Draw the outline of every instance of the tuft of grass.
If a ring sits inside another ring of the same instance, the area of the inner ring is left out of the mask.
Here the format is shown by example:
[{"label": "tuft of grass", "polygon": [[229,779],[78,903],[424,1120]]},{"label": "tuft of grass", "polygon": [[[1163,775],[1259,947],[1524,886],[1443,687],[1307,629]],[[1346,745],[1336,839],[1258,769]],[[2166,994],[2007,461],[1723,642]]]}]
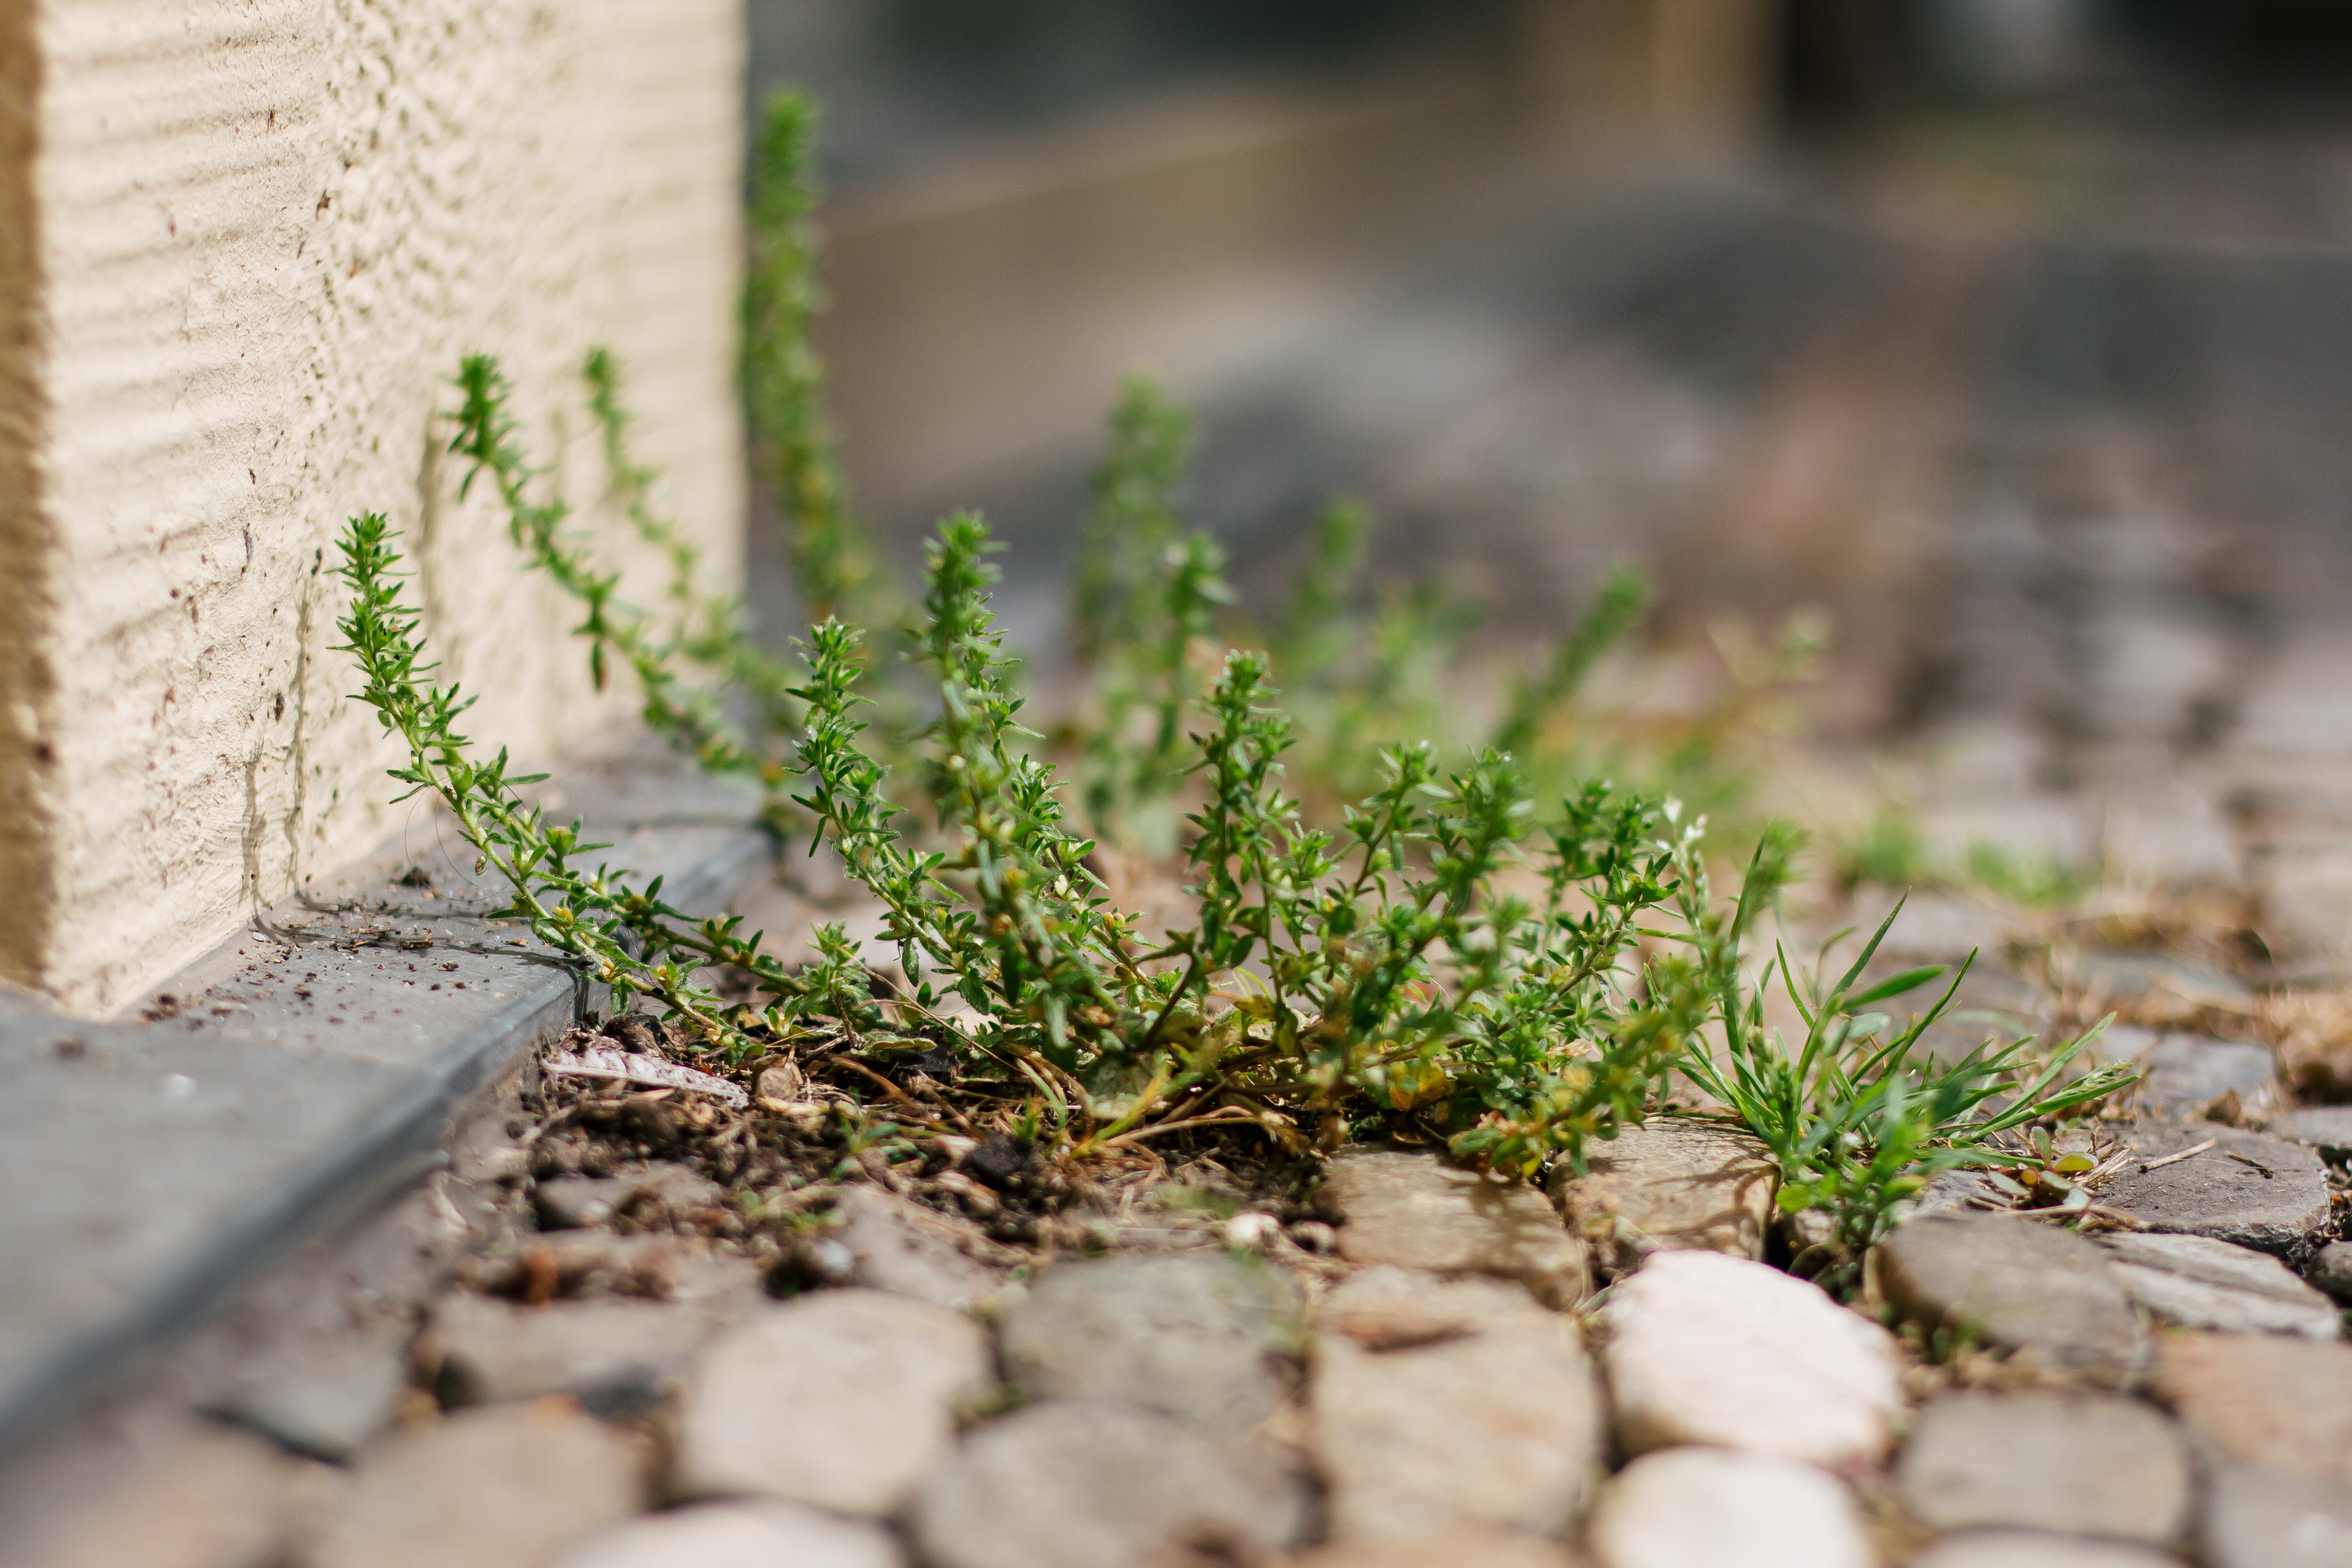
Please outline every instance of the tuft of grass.
[{"label": "tuft of grass", "polygon": [[[1955,1063],[1940,1064],[1920,1045],[1927,1031],[1950,1010],[1971,954],[1927,1009],[1901,1025],[1878,1006],[1942,979],[1945,967],[1923,965],[1865,986],[1862,976],[1901,910],[1891,910],[1846,971],[1832,984],[1797,975],[1782,950],[1753,982],[1741,975],[1737,950],[1750,908],[1747,888],[1729,921],[1709,913],[1695,887],[1685,916],[1702,931],[1701,950],[1725,1035],[1722,1059],[1695,1051],[1684,1070],[1758,1135],[1781,1173],[1778,1204],[1786,1212],[1823,1209],[1836,1225],[1831,1258],[1808,1260],[1836,1285],[1851,1288],[1863,1253],[1889,1229],[1895,1206],[1945,1169],[2025,1165],[2036,1157],[2032,1147],[2005,1138],[2020,1129],[2072,1113],[2127,1086],[2137,1074],[2126,1064],[2099,1068],[2069,1079],[2070,1068],[2104,1029],[2105,1021],[2036,1061],[2032,1037],[1985,1043]],[[1764,994],[1775,967],[1807,1030],[1793,1048],[1764,1023]],[[1769,843],[1750,866],[1748,886],[1775,887],[1786,869]]]},{"label": "tuft of grass", "polygon": [[1937,885],[1942,879],[1931,863],[1925,833],[1914,816],[1888,806],[1877,812],[1858,834],[1838,845],[1834,874],[1841,888],[1848,890],[1865,882],[1897,888]]},{"label": "tuft of grass", "polygon": [[1971,842],[1965,859],[1966,876],[1974,883],[2011,902],[2033,909],[2074,904],[2097,884],[2095,874],[2066,867],[2048,857],[2016,854],[1987,840]]}]

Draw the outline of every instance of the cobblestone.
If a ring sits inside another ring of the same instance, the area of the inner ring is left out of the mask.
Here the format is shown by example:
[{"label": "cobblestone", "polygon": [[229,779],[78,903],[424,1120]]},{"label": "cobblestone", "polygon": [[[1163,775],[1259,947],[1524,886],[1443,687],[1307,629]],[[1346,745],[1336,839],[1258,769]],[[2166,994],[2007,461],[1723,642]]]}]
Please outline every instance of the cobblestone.
[{"label": "cobblestone", "polygon": [[1341,1256],[1360,1265],[1384,1264],[1440,1273],[1481,1273],[1518,1279],[1547,1304],[1566,1309],[1580,1300],[1590,1284],[1584,1244],[1567,1232],[1559,1215],[1542,1194],[1444,1163],[1435,1155],[1393,1151],[1344,1152],[1331,1162],[1319,1192],[1319,1201],[1342,1221],[1337,1244]]},{"label": "cobblestone", "polygon": [[2169,1421],[2141,1401],[2113,1396],[1962,1392],[1942,1395],[1920,1413],[1905,1445],[1896,1473],[1901,1500],[1916,1519],[1937,1531],[1990,1527],[2170,1544],[2189,1518],[2191,1479],[2185,1448]]},{"label": "cobblestone", "polygon": [[1436,1537],[1465,1527],[1486,1526],[1556,1537],[1580,1513],[1602,1471],[1607,1438],[1599,1389],[1572,1321],[1539,1306],[1518,1285],[1482,1280],[1451,1282],[1378,1267],[1336,1289],[1323,1306],[1315,1335],[1310,1404],[1314,1445],[1328,1490],[1329,1526],[1335,1539]]},{"label": "cobblestone", "polygon": [[711,1345],[697,1361],[677,1410],[674,1489],[682,1497],[758,1495],[864,1516],[887,1517],[905,1504],[919,1480],[950,1444],[959,1410],[979,1400],[989,1381],[990,1359],[982,1331],[967,1318],[924,1303],[877,1291],[843,1289],[815,1293],[764,1313]]}]

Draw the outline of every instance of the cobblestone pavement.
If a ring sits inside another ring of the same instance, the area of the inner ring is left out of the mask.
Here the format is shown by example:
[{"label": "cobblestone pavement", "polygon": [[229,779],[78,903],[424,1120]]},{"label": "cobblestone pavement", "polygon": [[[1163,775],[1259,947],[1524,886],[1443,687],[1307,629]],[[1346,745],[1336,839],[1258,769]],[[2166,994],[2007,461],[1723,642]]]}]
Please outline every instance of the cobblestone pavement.
[{"label": "cobblestone pavement", "polygon": [[[2087,1216],[1977,1175],[1938,1178],[1874,1255],[1853,1308],[1790,1270],[1807,1241],[1773,1204],[1773,1170],[1740,1135],[1687,1118],[1654,1121],[1541,1188],[1496,1185],[1414,1149],[1354,1151],[1317,1169],[1186,1167],[1167,1182],[1043,1171],[1005,1139],[948,1141],[911,1161],[868,1151],[830,1174],[793,1162],[824,1112],[780,1078],[742,1111],[697,1100],[536,1085],[460,1147],[453,1168],[360,1245],[247,1310],[68,1464],[18,1477],[11,1501],[50,1476],[42,1568],[814,1566],[1024,1568],[1291,1563],[1326,1568],[1831,1568],[1877,1563],[1934,1568],[2298,1568],[2352,1563],[2352,257],[2316,244],[2243,254],[2139,238],[1978,238],[1942,256],[1905,336],[1881,302],[1783,336],[1660,304],[1717,296],[1720,269],[1656,289],[1384,470],[1433,507],[1486,485],[1471,515],[1538,520],[1575,474],[1573,419],[1626,363],[1625,395],[1685,407],[1706,461],[1618,488],[1625,519],[1678,516],[1684,541],[1765,540],[1825,562],[1876,539],[1885,547],[1828,589],[1864,613],[1829,720],[1885,741],[1878,773],[1946,865],[1976,847],[2098,878],[2071,900],[2019,904],[1974,883],[1912,898],[1879,962],[1980,960],[1961,999],[1972,1022],[2059,1039],[2113,1010],[2103,1052],[2145,1069],[2140,1087],[2074,1136],[2101,1173]],[[1781,225],[1791,276],[1877,277],[1927,250],[1879,240],[1862,261],[1826,228]],[[1768,341],[1733,392],[1700,395],[1636,348],[1679,332],[1698,356]],[[1868,883],[1792,908],[1791,935],[1813,942],[1892,905],[1895,889]],[[1813,440],[1894,456],[1773,489],[1782,457]],[[1668,541],[1667,582],[1700,619],[1727,574]],[[1754,583],[1748,608],[1807,589],[1801,575]],[[1954,342],[1990,343],[1963,375],[1940,358]]]}]

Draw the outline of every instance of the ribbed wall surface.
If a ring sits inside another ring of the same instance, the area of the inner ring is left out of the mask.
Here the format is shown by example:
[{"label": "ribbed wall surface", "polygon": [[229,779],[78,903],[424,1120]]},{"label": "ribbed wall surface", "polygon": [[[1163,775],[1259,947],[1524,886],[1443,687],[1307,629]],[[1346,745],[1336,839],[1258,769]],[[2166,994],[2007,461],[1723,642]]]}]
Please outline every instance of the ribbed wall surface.
[{"label": "ribbed wall surface", "polygon": [[[384,833],[391,755],[334,641],[333,535],[352,512],[383,510],[406,538],[428,626],[449,672],[483,695],[468,732],[543,758],[625,710],[589,690],[564,605],[521,574],[501,522],[476,500],[459,506],[437,419],[458,356],[478,347],[502,354],[522,388],[526,433],[567,494],[592,514],[604,480],[578,394],[577,367],[591,343],[611,344],[629,369],[642,456],[667,468],[667,501],[731,571],[743,507],[730,357],[739,247],[740,23],[738,0],[51,0],[37,16],[46,72],[36,174],[47,330],[42,509],[55,546],[57,604],[44,638],[56,682],[43,710],[50,892],[34,979],[73,1007],[108,1012],[233,929],[248,912]],[[633,561],[648,601],[659,582],[641,550]]]}]

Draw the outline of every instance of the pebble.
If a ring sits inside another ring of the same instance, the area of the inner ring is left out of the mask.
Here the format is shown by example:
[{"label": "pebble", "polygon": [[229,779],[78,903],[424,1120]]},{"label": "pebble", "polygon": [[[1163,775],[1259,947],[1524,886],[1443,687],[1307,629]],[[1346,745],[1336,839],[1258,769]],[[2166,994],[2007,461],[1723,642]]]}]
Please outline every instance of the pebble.
[{"label": "pebble", "polygon": [[1212,1435],[1238,1435],[1271,1416],[1285,1396],[1282,1363],[1298,1349],[1297,1302],[1287,1278],[1270,1265],[1219,1254],[1119,1258],[1061,1265],[1045,1275],[1002,1321],[1001,1342],[1007,1376],[1033,1397],[1115,1399],[1156,1409]]},{"label": "pebble", "polygon": [[640,1510],[645,1496],[645,1458],[641,1443],[587,1416],[568,1400],[548,1400],[458,1412],[435,1424],[397,1432],[368,1455],[303,1560],[303,1568],[506,1568],[551,1562],[571,1547]]},{"label": "pebble", "polygon": [[2208,1479],[2199,1542],[2205,1568],[2352,1568],[2352,1487],[2343,1481],[2223,1464],[2213,1467]]},{"label": "pebble", "polygon": [[1142,1568],[1171,1560],[1180,1547],[1198,1548],[1219,1561],[1246,1561],[1295,1541],[1306,1523],[1306,1498],[1295,1479],[1259,1449],[1213,1442],[1157,1412],[1112,1401],[1038,1403],[981,1427],[926,1478],[913,1510],[913,1533],[919,1555],[929,1568]]},{"label": "pebble", "polygon": [[1901,1404],[1895,1342],[1880,1326],[1839,1306],[1818,1288],[1762,1264],[1706,1252],[1656,1254],[1630,1279],[1618,1282],[1605,1311],[1612,1334],[1604,1356],[1620,1450],[1634,1455],[1675,1444],[1702,1443],[1839,1468],[1869,1466],[1885,1453]]},{"label": "pebble", "polygon": [[555,1568],[903,1568],[906,1557],[895,1538],[883,1528],[779,1502],[705,1504],[636,1519],[602,1534],[565,1553]]},{"label": "pebble", "polygon": [[2135,1303],[2158,1320],[2179,1327],[2245,1332],[2294,1333],[2315,1339],[2338,1338],[2341,1317],[2334,1303],[2273,1257],[2209,1237],[2152,1233],[2119,1233],[2097,1238],[2114,1258],[2116,1274]]},{"label": "pebble", "polygon": [[1878,1280],[1888,1300],[1905,1318],[1928,1331],[1956,1332],[2049,1366],[2118,1382],[2131,1375],[2142,1352],[2141,1326],[2103,1250],[2091,1241],[2032,1219],[1988,1215],[1925,1217],[1900,1226],[1875,1249]]},{"label": "pebble", "polygon": [[1990,1526],[2166,1543],[2177,1537],[2189,1513],[2190,1479],[2185,1447],[2171,1424],[2144,1402],[2117,1396],[1957,1392],[1941,1395],[1919,1413],[1895,1470],[1899,1497],[1914,1517],[1936,1531]]},{"label": "pebble", "polygon": [[516,1247],[467,1270],[474,1283],[490,1293],[520,1299],[551,1277],[557,1296],[566,1299],[613,1295],[694,1303],[716,1311],[737,1313],[766,1299],[758,1268],[743,1258],[716,1253],[701,1241],[667,1235],[618,1235],[604,1230],[567,1230],[523,1237]]},{"label": "pebble", "polygon": [[2273,1335],[2177,1332],[2162,1337],[2153,1379],[2156,1394],[2172,1408],[2200,1451],[2215,1459],[2326,1478],[2352,1486],[2352,1346]]},{"label": "pebble", "polygon": [[[2316,1152],[2301,1145],[2205,1122],[2135,1127],[2130,1133],[2139,1162],[2126,1165],[2097,1194],[2102,1205],[2130,1215],[2155,1231],[2205,1236],[2268,1252],[2286,1253],[2325,1229],[2332,1212],[2322,1163]],[[2210,1140],[2215,1146],[2168,1165],[2154,1163]]]},{"label": "pebble", "polygon": [[438,1303],[419,1348],[421,1361],[437,1368],[436,1387],[445,1405],[481,1405],[564,1394],[577,1398],[595,1415],[616,1415],[646,1409],[664,1396],[697,1350],[718,1328],[717,1319],[690,1306],[628,1299],[555,1301],[536,1308],[474,1295],[455,1294]]},{"label": "pebble", "polygon": [[1002,1288],[1007,1268],[1019,1257],[983,1237],[976,1227],[873,1185],[850,1185],[838,1192],[831,1212],[836,1226],[831,1238],[847,1250],[846,1282],[962,1311],[989,1300]]},{"label": "pebble", "polygon": [[1362,1265],[1386,1264],[1444,1274],[1481,1273],[1518,1279],[1547,1305],[1565,1309],[1579,1301],[1590,1287],[1586,1251],[1581,1240],[1569,1233],[1542,1193],[1447,1164],[1432,1153],[1371,1149],[1335,1157],[1329,1163],[1317,1201],[1342,1221],[1338,1244],[1341,1257]]},{"label": "pebble", "polygon": [[1614,1139],[1587,1144],[1588,1174],[1579,1177],[1564,1165],[1553,1186],[1560,1207],[1589,1240],[1612,1240],[1629,1264],[1653,1249],[1696,1249],[1760,1258],[1778,1173],[1755,1139],[1741,1131],[1705,1121],[1661,1119],[1622,1129]]},{"label": "pebble", "polygon": [[1601,1568],[1874,1568],[1877,1560],[1844,1486],[1809,1465],[1770,1456],[1704,1447],[1680,1447],[1646,1455],[1629,1465],[1603,1494],[1589,1530],[1587,1544]]},{"label": "pebble", "polygon": [[2009,1531],[1982,1531],[1944,1538],[1911,1561],[1911,1568],[2180,1568],[2177,1558],[2144,1546],[2048,1534]]},{"label": "pebble", "polygon": [[1582,1560],[1572,1556],[1559,1542],[1521,1535],[1480,1531],[1463,1531],[1392,1541],[1359,1541],[1328,1545],[1284,1560],[1287,1568],[1572,1568]]},{"label": "pebble", "polygon": [[656,1205],[669,1215],[715,1206],[724,1202],[724,1191],[715,1182],[683,1165],[665,1162],[646,1171],[605,1178],[562,1177],[540,1183],[534,1192],[534,1206],[542,1227],[551,1230],[591,1227],[604,1225],[624,1210],[635,1213],[641,1205]]},{"label": "pebble", "polygon": [[2305,1266],[2309,1281],[2339,1302],[2352,1301],[2352,1242],[2331,1242],[2318,1250]]},{"label": "pebble", "polygon": [[991,1380],[985,1336],[970,1319],[941,1308],[878,1291],[849,1289],[813,1293],[766,1311],[711,1344],[697,1358],[678,1404],[673,1484],[680,1496],[751,1495],[779,1498],[854,1515],[882,1517],[895,1512],[952,1439],[957,1410],[977,1400]]},{"label": "pebble", "polygon": [[21,1568],[253,1568],[279,1562],[299,1510],[322,1501],[337,1475],[325,1466],[291,1461],[258,1436],[207,1425],[128,1467],[100,1497],[80,1506],[36,1541],[28,1559],[10,1559]]},{"label": "pebble", "polygon": [[2262,1129],[2265,1135],[2315,1148],[2327,1160],[2340,1162],[2352,1158],[2352,1106],[2320,1106],[2292,1110],[2269,1120]]},{"label": "pebble", "polygon": [[206,1411],[266,1434],[295,1452],[339,1462],[349,1459],[388,1425],[408,1384],[408,1336],[404,1326],[400,1332],[349,1331],[318,1333],[271,1345],[223,1392],[205,1404]]},{"label": "pebble", "polygon": [[1318,1319],[1309,1399],[1316,1453],[1327,1487],[1330,1533],[1336,1540],[1434,1537],[1478,1525],[1541,1535],[1561,1535],[1588,1501],[1606,1460],[1606,1425],[1598,1387],[1572,1320],[1541,1307],[1518,1284],[1477,1279],[1451,1282],[1378,1267],[1355,1276],[1328,1297]]}]

